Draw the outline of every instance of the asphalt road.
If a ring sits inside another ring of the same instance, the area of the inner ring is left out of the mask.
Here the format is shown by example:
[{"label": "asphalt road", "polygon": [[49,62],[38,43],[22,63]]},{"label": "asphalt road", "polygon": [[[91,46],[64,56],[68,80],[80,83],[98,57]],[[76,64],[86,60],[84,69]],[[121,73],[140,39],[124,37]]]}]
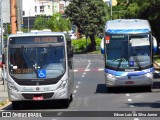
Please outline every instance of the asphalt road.
[{"label": "asphalt road", "polygon": [[[108,93],[105,85],[103,68],[104,70],[103,55],[74,55],[74,70],[75,76],[74,74],[75,83],[73,96],[74,98],[69,107],[64,109],[63,104],[61,107],[61,101],[55,101],[51,104],[47,102],[48,103],[37,103],[25,105],[23,109],[16,112],[20,112],[23,110],[30,112],[38,112],[45,111],[44,115],[48,114],[52,116],[54,113],[56,117],[33,118],[36,120],[73,120],[98,120],[96,119],[103,120],[159,120],[159,117],[146,117],[145,114],[141,114],[137,111],[152,111],[148,113],[156,111],[160,111],[160,83],[159,74],[155,72],[155,78],[154,85],[152,91],[148,91],[139,87],[133,88],[120,88],[116,89],[112,92]],[[118,113],[117,116],[122,111],[130,112],[139,114],[139,116],[129,117],[119,117],[121,116],[113,117],[107,117],[111,114]],[[12,104],[5,109],[8,110],[12,110]],[[18,120],[23,118],[12,118],[12,120]],[[27,118],[27,120],[34,119],[32,118]],[[10,118],[2,118],[7,120]],[[115,112],[108,112],[113,111]]]}]

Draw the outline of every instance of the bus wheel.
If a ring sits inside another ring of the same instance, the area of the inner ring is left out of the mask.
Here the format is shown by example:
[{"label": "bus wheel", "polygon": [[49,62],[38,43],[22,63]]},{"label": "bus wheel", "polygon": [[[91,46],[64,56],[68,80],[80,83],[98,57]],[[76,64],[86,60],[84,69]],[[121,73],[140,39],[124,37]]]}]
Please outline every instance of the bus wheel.
[{"label": "bus wheel", "polygon": [[12,101],[12,107],[15,111],[16,110],[20,109],[20,103],[17,101]]},{"label": "bus wheel", "polygon": [[73,100],[73,95],[71,93],[70,98],[70,102],[74,101]]},{"label": "bus wheel", "polygon": [[150,92],[152,91],[152,86],[146,86],[144,87],[145,91]]},{"label": "bus wheel", "polygon": [[115,87],[107,87],[107,93],[113,92],[114,88]]}]

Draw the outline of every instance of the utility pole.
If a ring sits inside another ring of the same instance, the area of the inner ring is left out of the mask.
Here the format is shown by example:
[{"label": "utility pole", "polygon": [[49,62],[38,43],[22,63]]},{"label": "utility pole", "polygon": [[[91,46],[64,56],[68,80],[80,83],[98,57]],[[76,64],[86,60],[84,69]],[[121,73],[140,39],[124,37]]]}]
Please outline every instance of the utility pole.
[{"label": "utility pole", "polygon": [[111,10],[111,21],[112,19],[112,0],[110,0],[110,4]]},{"label": "utility pole", "polygon": [[16,18],[16,0],[12,0],[10,1],[11,5],[11,32],[12,34],[16,34],[17,29],[16,26],[17,19]]},{"label": "utility pole", "polygon": [[16,2],[17,6],[16,4],[17,12],[17,31],[21,31],[21,20],[20,15],[21,17],[20,12],[20,0],[16,0]]}]

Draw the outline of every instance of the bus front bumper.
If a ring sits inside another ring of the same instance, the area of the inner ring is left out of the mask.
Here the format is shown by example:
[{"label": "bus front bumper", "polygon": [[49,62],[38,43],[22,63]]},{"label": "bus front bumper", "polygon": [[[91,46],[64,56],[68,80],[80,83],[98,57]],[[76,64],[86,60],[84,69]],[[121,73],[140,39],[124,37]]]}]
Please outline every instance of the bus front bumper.
[{"label": "bus front bumper", "polygon": [[148,73],[143,75],[137,76],[115,76],[110,74],[109,76],[106,72],[105,78],[106,86],[111,87],[127,86],[152,86],[153,82],[153,75],[152,73]]},{"label": "bus front bumper", "polygon": [[69,99],[70,97],[69,93],[68,88],[66,85],[63,89],[57,89],[53,91],[40,91],[24,92],[16,91],[12,89],[8,89],[8,94],[9,92],[8,96],[10,101],[28,101],[43,100],[52,100],[65,99]]}]

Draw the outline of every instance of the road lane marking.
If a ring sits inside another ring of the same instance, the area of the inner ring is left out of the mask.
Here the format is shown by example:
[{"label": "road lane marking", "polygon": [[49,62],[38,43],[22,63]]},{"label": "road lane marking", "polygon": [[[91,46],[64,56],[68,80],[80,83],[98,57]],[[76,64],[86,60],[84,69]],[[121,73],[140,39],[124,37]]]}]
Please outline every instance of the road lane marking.
[{"label": "road lane marking", "polygon": [[99,71],[103,71],[105,69],[101,68],[99,69],[97,70]]},{"label": "road lane marking", "polygon": [[85,75],[87,73],[82,73]]},{"label": "road lane marking", "polygon": [[85,69],[86,72],[91,70],[89,69]]},{"label": "road lane marking", "polygon": [[84,75],[81,76],[84,77]]},{"label": "road lane marking", "polygon": [[133,101],[131,100],[133,99],[128,99],[129,102]]},{"label": "road lane marking", "polygon": [[78,82],[78,84],[81,84],[81,82]]},{"label": "road lane marking", "polygon": [[78,70],[74,70],[74,72],[78,72]]},{"label": "road lane marking", "polygon": [[58,111],[57,116],[61,116],[63,113],[64,112],[59,112]]},{"label": "road lane marking", "polygon": [[73,93],[76,93],[77,91],[78,90],[74,90]]},{"label": "road lane marking", "polygon": [[80,87],[78,86],[76,86],[76,89]]},{"label": "road lane marking", "polygon": [[130,94],[126,94],[126,96],[130,96]]},{"label": "road lane marking", "polygon": [[134,118],[134,120],[139,120],[139,118]]},{"label": "road lane marking", "polygon": [[130,105],[131,108],[135,107],[133,106],[135,105]]}]

